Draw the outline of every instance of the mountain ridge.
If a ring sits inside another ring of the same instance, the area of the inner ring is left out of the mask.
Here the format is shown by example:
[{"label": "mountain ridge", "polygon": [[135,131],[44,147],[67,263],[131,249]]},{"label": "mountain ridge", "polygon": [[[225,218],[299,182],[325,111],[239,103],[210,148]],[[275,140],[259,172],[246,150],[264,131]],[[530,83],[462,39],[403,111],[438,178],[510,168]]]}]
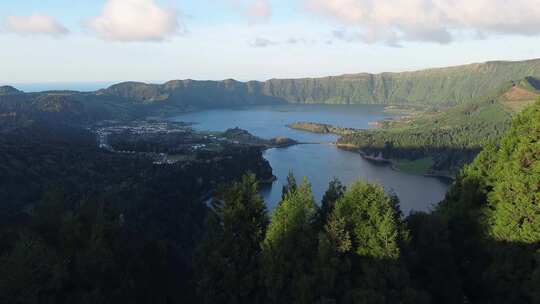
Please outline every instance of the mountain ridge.
[{"label": "mountain ridge", "polygon": [[0,112],[12,112],[17,109],[33,115],[52,117],[58,112],[76,108],[74,120],[84,120],[128,118],[151,116],[169,116],[175,113],[208,108],[271,104],[346,104],[417,105],[439,108],[446,108],[462,104],[468,104],[492,95],[494,90],[509,90],[513,84],[518,88],[509,92],[507,106],[517,112],[536,98],[531,93],[523,91],[540,91],[540,58],[523,61],[496,61],[443,68],[437,68],[412,72],[372,74],[363,73],[319,78],[289,79],[274,79],[263,82],[257,81],[242,82],[230,78],[222,81],[171,80],[161,84],[152,84],[131,81],[119,83],[93,92],[59,91],[50,91],[37,93],[25,93],[9,86],[0,87]]},{"label": "mountain ridge", "polygon": [[18,94],[23,93],[23,92],[19,90],[12,86],[7,85],[5,86],[0,86],[0,95],[13,94]]},{"label": "mountain ridge", "polygon": [[226,105],[245,104],[285,103],[367,104],[408,104],[431,105],[453,105],[463,103],[488,94],[494,87],[498,87],[510,81],[516,81],[529,77],[540,77],[540,58],[521,61],[492,61],[455,66],[403,72],[387,72],[376,74],[367,73],[347,74],[315,78],[296,78],[272,79],[265,81],[249,81],[245,82],[229,79],[221,81],[203,80],[171,80],[161,84],[153,84],[137,82],[122,82],[96,92],[98,94],[131,99],[136,102],[154,102],[167,101],[174,104],[211,106],[221,104]]}]

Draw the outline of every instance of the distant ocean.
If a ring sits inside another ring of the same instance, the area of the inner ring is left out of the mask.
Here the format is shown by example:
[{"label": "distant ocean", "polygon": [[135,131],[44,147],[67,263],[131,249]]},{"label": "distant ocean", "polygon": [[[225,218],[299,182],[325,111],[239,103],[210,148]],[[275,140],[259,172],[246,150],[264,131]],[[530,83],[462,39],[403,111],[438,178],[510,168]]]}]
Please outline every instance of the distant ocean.
[{"label": "distant ocean", "polygon": [[0,83],[0,86],[5,85],[9,85],[14,87],[25,92],[37,92],[53,90],[72,90],[76,91],[89,92],[94,91],[105,88],[115,83],[113,82],[59,82],[57,83],[19,83],[15,84],[5,83]]}]

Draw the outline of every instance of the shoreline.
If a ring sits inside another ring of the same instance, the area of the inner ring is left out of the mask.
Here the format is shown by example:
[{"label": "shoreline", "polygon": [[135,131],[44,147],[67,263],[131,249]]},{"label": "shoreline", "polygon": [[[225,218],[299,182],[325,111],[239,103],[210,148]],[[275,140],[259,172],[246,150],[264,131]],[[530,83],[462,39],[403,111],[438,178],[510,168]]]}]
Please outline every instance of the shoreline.
[{"label": "shoreline", "polygon": [[332,145],[339,149],[349,151],[360,155],[364,159],[370,162],[372,162],[389,165],[392,170],[399,172],[420,176],[438,178],[446,180],[451,183],[455,181],[455,177],[447,174],[443,173],[428,172],[419,174],[417,173],[405,171],[399,169],[397,164],[394,160],[388,159],[382,157],[376,157],[369,155],[362,151],[356,146],[351,144],[342,144],[335,142],[297,142],[297,143],[285,146],[264,147],[262,151],[266,151],[272,149],[279,149],[286,148],[298,145]]},{"label": "shoreline", "polygon": [[[367,161],[389,165],[391,169],[397,172],[401,172],[414,175],[428,177],[441,178],[450,181],[454,181],[455,177],[443,172],[431,172],[429,171],[420,173],[401,170],[395,160],[383,158],[382,155],[376,156],[369,155],[359,149],[357,145],[351,144],[338,143],[337,141],[331,142],[298,142],[290,138],[285,138],[293,142],[282,144],[270,143],[272,139],[264,141],[268,141],[268,143],[260,146],[262,152],[272,149],[284,149],[298,145],[331,145],[335,146],[339,149],[347,150],[358,154]],[[342,136],[347,133],[367,129],[341,128],[330,125],[308,122],[296,122],[285,126],[288,128],[305,132],[319,134],[333,134],[338,136]],[[370,121],[369,125],[376,129],[386,120]],[[272,184],[276,179],[275,175],[272,179],[260,182],[266,184]],[[187,124],[192,125],[197,124],[192,122]],[[317,128],[322,128],[325,130],[320,130]],[[170,117],[166,120],[171,121]]]},{"label": "shoreline", "polygon": [[432,177],[446,179],[452,182],[455,181],[455,177],[443,173],[429,172],[418,174],[410,172],[404,171],[398,168],[397,163],[393,160],[385,158],[381,156],[380,157],[376,157],[369,155],[362,151],[356,146],[351,144],[343,144],[335,143],[336,147],[340,149],[347,150],[352,152],[357,153],[362,156],[362,158],[368,161],[390,165],[391,169],[397,172],[401,172],[416,175],[427,177]]}]

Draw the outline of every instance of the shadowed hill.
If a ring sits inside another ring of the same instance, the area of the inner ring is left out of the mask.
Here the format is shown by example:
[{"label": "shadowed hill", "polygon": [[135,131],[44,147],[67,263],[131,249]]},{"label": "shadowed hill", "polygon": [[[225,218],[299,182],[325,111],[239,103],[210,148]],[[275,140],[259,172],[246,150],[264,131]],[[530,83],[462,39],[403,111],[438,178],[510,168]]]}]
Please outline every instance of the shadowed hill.
[{"label": "shadowed hill", "polygon": [[540,101],[527,108],[513,120],[512,126],[497,145],[488,145],[471,165],[464,168],[456,182],[449,191],[446,198],[437,209],[436,213],[442,216],[447,222],[459,266],[471,303],[538,303],[540,299],[538,289],[540,277],[540,269],[538,261],[540,238],[540,209],[538,205],[540,189],[540,158],[539,154],[540,124]]},{"label": "shadowed hill", "polygon": [[285,103],[288,101],[278,96],[275,96],[269,92],[266,92],[264,84],[259,82],[249,82],[245,83],[233,80],[213,81],[174,80],[161,85],[132,82],[127,82],[118,84],[97,92],[97,96],[110,96],[119,97],[140,104],[144,104],[161,103],[166,105],[208,107],[260,104],[270,104]]}]

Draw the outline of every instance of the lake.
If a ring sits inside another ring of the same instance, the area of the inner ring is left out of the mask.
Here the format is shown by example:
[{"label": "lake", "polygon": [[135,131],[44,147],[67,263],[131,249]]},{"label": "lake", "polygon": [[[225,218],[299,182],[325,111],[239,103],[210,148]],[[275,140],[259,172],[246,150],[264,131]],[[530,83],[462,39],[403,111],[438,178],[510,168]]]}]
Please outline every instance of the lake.
[{"label": "lake", "polygon": [[183,114],[175,117],[174,120],[194,123],[194,129],[202,131],[224,131],[229,128],[240,127],[257,136],[268,139],[278,136],[285,136],[301,142],[322,143],[316,144],[299,145],[284,148],[266,150],[264,156],[269,162],[277,179],[271,186],[263,188],[261,192],[269,208],[273,210],[281,197],[282,187],[290,170],[292,170],[298,180],[307,177],[312,186],[315,199],[320,201],[330,182],[335,176],[347,185],[360,178],[383,185],[388,192],[393,192],[400,198],[402,211],[406,214],[413,210],[426,211],[443,199],[448,187],[448,182],[438,178],[421,176],[395,171],[389,165],[375,163],[365,160],[357,153],[339,149],[330,143],[337,139],[337,135],[327,134],[317,134],[291,129],[285,126],[296,121],[306,121],[352,128],[370,128],[370,122],[395,117],[384,113],[383,106],[361,105],[278,105],[274,106],[254,106],[201,111]]}]

